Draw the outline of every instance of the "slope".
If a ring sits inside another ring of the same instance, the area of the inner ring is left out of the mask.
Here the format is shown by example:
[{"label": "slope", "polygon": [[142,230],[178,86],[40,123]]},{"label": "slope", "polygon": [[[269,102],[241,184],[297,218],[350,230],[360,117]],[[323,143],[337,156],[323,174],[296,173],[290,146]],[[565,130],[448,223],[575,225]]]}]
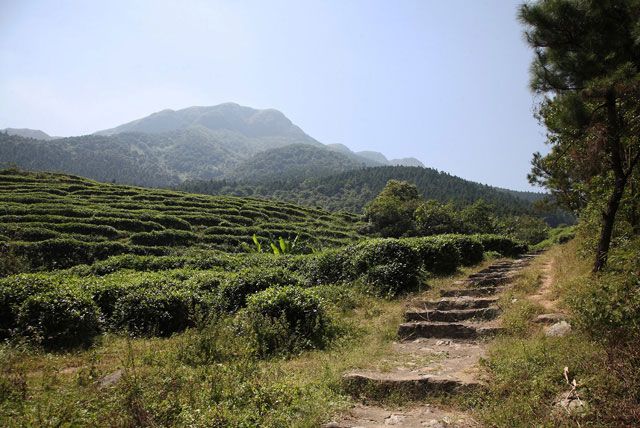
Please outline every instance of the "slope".
[{"label": "slope", "polygon": [[203,182],[187,182],[179,187],[185,190],[199,193],[214,194],[231,194],[261,196],[321,207],[332,210],[346,210],[360,213],[366,204],[378,194],[390,179],[404,180],[414,183],[426,198],[445,202],[452,201],[461,206],[470,204],[481,198],[492,204],[500,214],[517,214],[530,213],[532,209],[529,193],[523,198],[518,197],[520,192],[508,192],[489,186],[473,182],[430,168],[395,166],[384,166],[357,169],[327,176],[318,179],[300,180],[282,178],[276,180],[253,183],[245,181],[233,181],[223,180]]},{"label": "slope", "polygon": [[263,238],[293,238],[299,234],[299,245],[308,248],[345,244],[358,239],[359,216],[349,214],[338,214],[285,203],[246,198],[205,196],[165,190],[158,190],[101,183],[75,176],[47,173],[32,173],[9,169],[0,172],[0,243],[7,242],[14,251],[28,260],[32,267],[64,267],[124,253],[145,254],[167,254],[180,247],[224,250],[234,252],[246,251],[254,233]]}]

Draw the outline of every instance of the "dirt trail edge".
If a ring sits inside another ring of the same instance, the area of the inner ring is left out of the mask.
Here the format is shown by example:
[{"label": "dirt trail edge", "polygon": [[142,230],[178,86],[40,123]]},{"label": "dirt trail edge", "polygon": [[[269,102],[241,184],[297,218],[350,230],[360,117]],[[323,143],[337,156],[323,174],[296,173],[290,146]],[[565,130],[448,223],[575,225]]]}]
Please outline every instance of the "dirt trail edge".
[{"label": "dirt trail edge", "polygon": [[[527,266],[535,254],[526,254],[515,260],[499,261],[482,270],[454,283],[456,288],[442,291],[440,300],[415,300],[405,313],[405,322],[400,325],[398,331],[398,341],[394,343],[394,353],[388,362],[389,370],[360,370],[347,373],[343,376],[343,388],[362,403],[324,426],[325,428],[386,427],[475,427],[479,426],[468,414],[436,404],[437,398],[459,394],[482,387],[483,383],[478,368],[479,359],[484,356],[486,339],[501,331],[499,316],[498,295],[504,290],[523,267]],[[369,403],[390,402],[402,404],[405,399],[408,405],[398,410],[391,410],[379,405]]]}]

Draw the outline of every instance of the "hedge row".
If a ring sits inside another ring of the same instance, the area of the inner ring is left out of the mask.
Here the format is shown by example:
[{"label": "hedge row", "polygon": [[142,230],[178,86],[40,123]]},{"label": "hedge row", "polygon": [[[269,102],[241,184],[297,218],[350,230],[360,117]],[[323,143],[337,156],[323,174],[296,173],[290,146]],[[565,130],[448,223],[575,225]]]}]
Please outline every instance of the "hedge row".
[{"label": "hedge row", "polygon": [[[313,332],[313,325],[300,323],[299,317],[311,297],[302,294],[297,288],[360,280],[380,295],[393,296],[418,286],[423,271],[439,273],[455,270],[462,262],[480,261],[479,246],[487,242],[490,250],[500,249],[512,255],[527,248],[516,242],[493,236],[474,237],[450,235],[449,236],[403,239],[373,239],[339,249],[303,256],[274,257],[267,254],[229,255],[194,254],[190,257],[163,256],[159,257],[121,255],[96,264],[56,274],[23,274],[0,279],[0,339],[17,334],[27,337],[48,348],[87,345],[97,333],[105,330],[124,331],[137,335],[167,336],[193,325],[196,314],[212,312],[236,312],[249,304],[254,312],[270,317],[276,312],[284,317],[287,325],[294,330]],[[54,240],[38,251],[61,253],[76,260],[88,256],[71,252],[64,241]],[[114,251],[112,247],[87,244],[86,251]],[[282,309],[288,299],[297,305],[289,310]],[[272,345],[265,337],[265,352],[271,352]],[[274,291],[271,287],[285,287]]]}]

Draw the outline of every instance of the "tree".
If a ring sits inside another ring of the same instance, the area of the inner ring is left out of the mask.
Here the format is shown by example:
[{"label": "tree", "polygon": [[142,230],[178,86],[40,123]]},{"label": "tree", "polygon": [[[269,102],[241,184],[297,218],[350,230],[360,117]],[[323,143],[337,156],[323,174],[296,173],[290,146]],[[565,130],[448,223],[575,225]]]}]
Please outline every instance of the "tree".
[{"label": "tree", "polygon": [[487,203],[482,199],[480,199],[463,209],[459,215],[466,233],[493,233],[495,230],[495,222],[493,214],[494,210],[493,206]]},{"label": "tree", "polygon": [[413,214],[421,199],[416,186],[405,181],[389,180],[380,194],[365,207],[365,214],[369,221],[374,232],[378,233],[384,237],[398,237],[404,235],[410,234],[414,231]]},{"label": "tree", "polygon": [[435,200],[429,200],[420,204],[414,212],[414,217],[418,233],[422,235],[432,235],[450,233],[459,233],[462,227],[452,204],[442,204]]},{"label": "tree", "polygon": [[640,0],[540,0],[534,3],[521,5],[518,16],[526,28],[526,40],[536,53],[531,68],[531,89],[542,97],[537,115],[548,130],[548,142],[552,148],[548,155],[534,154],[529,181],[548,187],[555,197],[566,206],[578,210],[589,204],[597,204],[596,195],[606,194],[601,211],[601,227],[593,270],[600,271],[606,264],[617,213],[629,182],[640,160],[640,73]]}]

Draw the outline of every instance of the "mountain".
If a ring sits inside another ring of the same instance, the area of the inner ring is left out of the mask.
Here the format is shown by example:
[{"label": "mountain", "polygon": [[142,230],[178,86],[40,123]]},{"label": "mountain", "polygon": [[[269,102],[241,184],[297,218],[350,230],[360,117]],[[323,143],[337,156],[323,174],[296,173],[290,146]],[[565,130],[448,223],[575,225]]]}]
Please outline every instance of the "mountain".
[{"label": "mountain", "polygon": [[426,167],[423,163],[417,159],[412,157],[388,160],[382,153],[373,151],[367,151],[353,152],[346,146],[342,144],[329,144],[325,146],[330,150],[344,154],[359,162],[363,162],[368,166],[407,166]]},{"label": "mountain", "polygon": [[173,131],[181,131],[196,127],[201,127],[214,132],[222,132],[226,135],[235,134],[249,139],[261,141],[261,146],[268,148],[293,144],[307,144],[321,146],[319,142],[309,136],[279,111],[274,109],[259,110],[232,103],[226,103],[215,106],[201,107],[191,107],[175,111],[169,109],[154,113],[146,117],[109,129],[96,132],[97,135],[112,135],[121,133],[134,132],[152,134],[160,134]]},{"label": "mountain", "polygon": [[360,151],[355,153],[355,154],[359,156],[373,161],[378,163],[382,165],[388,165],[389,162],[387,158],[381,153],[373,151]]},{"label": "mountain", "polygon": [[7,128],[0,131],[0,133],[5,133],[9,135],[19,136],[27,138],[30,138],[42,140],[50,140],[55,138],[40,130],[31,129],[25,128]]},{"label": "mountain", "polygon": [[186,180],[228,179],[241,181],[270,180],[276,177],[291,179],[296,178],[313,178],[368,166],[388,165],[389,161],[381,153],[364,152],[365,156],[353,152],[346,146],[340,144],[324,145],[309,136],[279,111],[273,109],[259,110],[230,103],[207,107],[191,107],[179,110],[164,110],[113,128],[78,137],[54,138],[41,131],[9,129],[0,135],[0,164],[14,164],[24,169],[57,171],[80,175],[99,180],[153,187],[175,186]]},{"label": "mountain", "polygon": [[365,167],[371,164],[365,159],[360,159],[324,148],[301,144],[297,144],[263,151],[240,163],[225,177],[228,179],[252,182],[270,180],[299,180],[312,179],[337,173]]},{"label": "mountain", "polygon": [[389,160],[388,164],[392,166],[400,166],[421,167],[425,167],[425,166],[422,162],[417,159],[413,157],[409,157],[407,158],[393,159]]},{"label": "mountain", "polygon": [[179,184],[181,180],[177,174],[168,171],[163,160],[159,155],[160,151],[150,149],[158,141],[145,134],[122,134],[110,137],[94,135],[67,138],[45,141],[0,133],[0,167],[15,165],[23,169],[34,171],[49,171],[75,174],[101,181],[108,181],[153,187],[165,187]]}]

